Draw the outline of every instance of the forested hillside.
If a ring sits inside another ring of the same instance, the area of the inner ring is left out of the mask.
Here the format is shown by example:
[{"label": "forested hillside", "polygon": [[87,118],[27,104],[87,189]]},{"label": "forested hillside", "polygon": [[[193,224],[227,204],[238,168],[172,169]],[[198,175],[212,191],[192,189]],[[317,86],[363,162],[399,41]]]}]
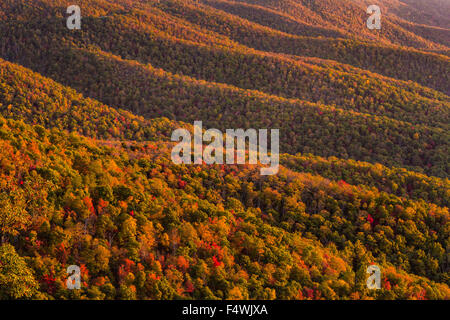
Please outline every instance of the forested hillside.
[{"label": "forested hillside", "polygon": [[[75,3],[63,0],[6,0],[0,2],[0,250],[0,299],[450,299],[450,160],[450,95],[449,21],[438,0],[373,0],[382,8],[382,30],[366,29],[368,1],[294,0],[81,0],[82,23],[80,31],[66,28],[67,7]],[[179,127],[192,131],[192,122],[202,120],[204,128],[280,129],[280,169],[277,175],[260,176],[260,165],[175,165],[171,160],[171,133]],[[380,291],[366,288],[367,268],[374,263],[383,271]],[[80,265],[82,278],[81,291],[66,288],[67,266]]]}]

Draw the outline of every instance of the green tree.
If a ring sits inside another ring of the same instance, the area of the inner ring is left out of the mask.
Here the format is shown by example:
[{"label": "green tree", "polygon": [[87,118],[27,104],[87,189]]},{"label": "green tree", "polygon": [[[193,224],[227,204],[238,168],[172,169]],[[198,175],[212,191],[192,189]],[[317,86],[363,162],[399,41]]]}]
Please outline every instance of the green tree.
[{"label": "green tree", "polygon": [[31,269],[27,265],[24,259],[18,255],[14,247],[9,244],[3,244],[0,248],[0,299],[8,299],[29,298],[33,296],[38,286]]},{"label": "green tree", "polygon": [[0,228],[1,244],[4,244],[7,240],[9,236],[14,236],[29,223],[28,214],[24,208],[24,201],[21,197],[16,194],[13,196],[13,200],[5,194],[0,194]]}]

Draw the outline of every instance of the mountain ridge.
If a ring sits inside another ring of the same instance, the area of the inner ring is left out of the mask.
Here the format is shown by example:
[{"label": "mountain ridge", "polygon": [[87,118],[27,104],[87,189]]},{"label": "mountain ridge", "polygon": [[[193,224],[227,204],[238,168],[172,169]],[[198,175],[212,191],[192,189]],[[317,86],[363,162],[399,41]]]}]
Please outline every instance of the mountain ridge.
[{"label": "mountain ridge", "polygon": [[[447,4],[440,0],[374,0],[382,9],[382,30],[368,30],[365,25],[367,1],[342,0],[341,5],[329,0],[139,0],[88,0],[81,2],[81,30],[66,29],[68,0],[7,0],[0,2],[0,166],[0,299],[118,299],[122,300],[195,299],[324,300],[396,299],[450,299],[449,127],[450,121],[450,61],[448,55],[448,18],[443,13]],[[202,121],[203,129],[258,128],[280,129],[280,165],[277,175],[260,176],[261,164],[175,164],[171,160],[173,130],[183,128],[192,134],[194,121]],[[81,289],[69,290],[66,284],[68,265],[80,266]],[[380,290],[370,290],[366,284],[368,267],[374,264],[381,268]]]}]

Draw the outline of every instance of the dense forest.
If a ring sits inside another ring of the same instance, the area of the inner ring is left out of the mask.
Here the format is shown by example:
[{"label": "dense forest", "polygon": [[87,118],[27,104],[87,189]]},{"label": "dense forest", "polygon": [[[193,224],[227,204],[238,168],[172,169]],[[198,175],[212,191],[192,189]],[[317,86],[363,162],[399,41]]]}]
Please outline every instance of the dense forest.
[{"label": "dense forest", "polygon": [[[83,18],[81,30],[68,30],[66,24],[68,0],[7,0],[0,3],[0,183],[0,299],[406,299],[450,299],[450,130],[450,95],[449,19],[435,10],[436,0],[423,4],[405,0],[400,8],[397,0],[376,0],[387,13],[381,31],[365,29],[365,1],[346,0],[338,7],[333,0],[275,0],[87,0],[80,3]],[[191,129],[195,120],[202,120],[205,128],[271,128],[280,130],[280,169],[277,175],[260,176],[260,165],[175,165],[171,160],[171,133],[178,128]],[[80,291],[66,288],[67,266],[80,265],[82,281]],[[375,263],[382,271],[381,290],[368,290],[366,268]]]}]

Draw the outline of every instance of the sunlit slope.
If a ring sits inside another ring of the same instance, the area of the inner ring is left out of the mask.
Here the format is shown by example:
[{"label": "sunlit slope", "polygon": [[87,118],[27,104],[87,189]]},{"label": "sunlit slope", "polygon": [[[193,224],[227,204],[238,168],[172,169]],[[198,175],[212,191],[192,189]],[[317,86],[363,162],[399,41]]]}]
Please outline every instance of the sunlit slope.
[{"label": "sunlit slope", "polygon": [[[82,30],[67,30],[65,9],[71,2],[63,0],[0,1],[0,232],[0,299],[450,299],[449,264],[449,107],[448,57],[427,52],[446,52],[446,18],[436,10],[438,0],[420,4],[413,0],[384,0],[382,5],[386,30],[374,34],[358,27],[366,18],[361,1],[343,0],[340,8],[335,1],[248,0],[235,2],[226,0],[82,0]],[[175,165],[171,160],[171,133],[178,127],[190,128],[194,120],[203,120],[203,129],[256,128],[280,129],[280,167],[277,175],[261,176],[259,165]],[[82,268],[82,290],[66,290],[66,267],[75,264]],[[368,290],[366,268],[375,263],[382,269],[381,290]],[[17,260],[26,276],[15,282],[17,266]]]},{"label": "sunlit slope", "polygon": [[[416,0],[373,0],[374,5],[375,4],[379,4],[383,11],[390,15],[394,15],[407,21],[423,25],[438,27],[446,29],[450,29],[450,18],[448,14],[450,7],[450,3],[445,0],[430,0],[426,1]],[[367,4],[372,0],[363,0]],[[358,0],[353,0],[354,2],[358,2]]]},{"label": "sunlit slope", "polygon": [[217,83],[210,83],[176,75],[131,61],[127,61],[103,52],[93,52],[82,49],[68,49],[53,57],[47,57],[46,63],[41,65],[47,76],[53,77],[63,84],[72,86],[78,90],[111,106],[125,108],[147,117],[156,117],[165,116],[172,119],[190,122],[200,119],[208,126],[223,129],[232,127],[274,127],[282,129],[281,152],[310,152],[324,156],[350,157],[361,160],[376,161],[389,165],[398,165],[410,167],[440,176],[445,176],[448,169],[447,154],[448,143],[447,132],[439,128],[411,124],[406,122],[303,101],[298,99],[287,99],[257,91],[251,91]]},{"label": "sunlit slope", "polygon": [[[363,40],[382,42],[386,44],[394,44],[428,50],[448,48],[445,43],[433,35],[435,28],[430,28],[428,34],[419,32],[415,27],[424,24],[418,24],[412,19],[405,19],[396,14],[399,7],[408,7],[398,1],[376,1],[344,0],[339,1],[325,0],[308,1],[304,0],[295,1],[289,0],[239,0],[235,1],[225,0],[201,0],[201,2],[227,11],[235,9],[234,14],[238,15],[236,7],[243,8],[247,6],[259,6],[271,11],[280,12],[297,20],[311,23],[325,28],[339,30],[350,36]],[[370,5],[380,5],[382,17],[382,26],[380,30],[371,30],[366,27],[366,22],[369,16],[366,11]],[[256,16],[260,15],[264,17],[269,14],[265,13],[251,13],[244,18],[251,20]],[[416,8],[415,13],[421,12]],[[407,8],[414,9],[413,5]],[[438,13],[432,15],[439,17]],[[431,27],[436,24],[426,25]]]},{"label": "sunlit slope", "polygon": [[[28,123],[39,124],[49,128],[56,128],[72,132],[78,132],[87,136],[103,139],[166,140],[170,134],[170,128],[174,129],[182,124],[171,123],[166,120],[144,120],[124,111],[118,112],[114,109],[90,99],[85,99],[81,95],[50,80],[19,66],[2,61],[0,75],[1,91],[0,95],[2,115],[9,118],[20,119]],[[378,165],[334,158],[330,160],[310,155],[306,156],[292,156],[284,155],[280,161],[291,169],[319,174],[334,180],[344,180],[348,183],[355,184],[373,185],[382,190],[402,196],[417,199],[425,199],[438,204],[448,206],[448,180],[429,177],[401,169],[391,169]]]},{"label": "sunlit slope", "polygon": [[352,160],[346,160],[333,157],[325,158],[307,154],[288,155],[286,154],[281,156],[281,163],[292,170],[300,172],[307,172],[325,177],[326,178],[346,184],[371,186],[375,187],[379,190],[405,198],[428,201],[448,208],[450,199],[450,181],[446,179],[431,177],[415,172],[408,171],[403,168],[391,168],[383,166],[379,164],[373,164]]},{"label": "sunlit slope", "polygon": [[[161,44],[156,44],[162,49],[169,52],[180,45],[180,40],[202,44],[219,48],[224,47],[231,47],[243,53],[248,52],[250,47],[265,51],[331,59],[363,68],[388,76],[404,80],[412,80],[426,86],[440,90],[446,93],[450,92],[448,87],[450,62],[448,57],[397,47],[392,47],[375,43],[363,43],[358,41],[327,38],[299,37],[268,28],[233,15],[209,7],[201,6],[188,2],[170,1],[136,4],[136,8],[111,6],[107,12],[93,0],[83,7],[85,28],[80,32],[57,34],[56,38],[62,37],[81,36],[88,37],[87,42],[95,41],[104,51],[112,50],[126,58],[135,57],[141,54],[152,60],[152,64],[158,66],[152,54],[158,54],[157,60],[163,58],[165,53],[158,53],[155,49],[155,41],[160,42],[172,48],[167,49]],[[53,16],[52,20],[42,19],[28,19],[36,22],[28,26],[40,29],[46,33],[55,28],[47,24],[55,24],[60,28],[64,28],[65,22],[63,15],[65,7],[61,4],[51,6],[33,7],[28,10],[35,10],[33,16]],[[191,50],[188,46],[185,53],[178,53],[180,57],[176,59],[171,57],[170,62],[178,64]],[[18,15],[9,13],[4,21],[20,19]],[[183,67],[174,65],[178,70],[167,69],[172,72],[184,72]],[[141,45],[152,49],[150,53],[146,50],[142,51]],[[6,24],[4,30],[14,28]],[[56,17],[61,17],[61,23],[56,22]],[[119,53],[116,46],[120,46]]]},{"label": "sunlit slope", "polygon": [[[292,35],[268,28],[233,15],[227,14],[222,11],[217,11],[210,7],[198,6],[190,4],[184,4],[176,0],[169,0],[157,6],[191,22],[200,24],[221,34],[227,35],[232,39],[250,47],[260,50],[304,56],[312,56],[340,61],[346,63],[388,76],[404,80],[411,80],[430,87],[449,93],[449,76],[450,62],[449,57],[433,53],[429,53],[411,48],[407,48],[396,45],[383,44],[378,41],[371,41],[359,39],[350,40],[318,37],[309,37]],[[446,49],[436,51],[445,53]]]},{"label": "sunlit slope", "polygon": [[[10,239],[10,232],[21,232],[13,252],[26,260],[25,266],[31,270],[26,292],[20,283],[14,283],[18,297],[43,298],[74,298],[64,285],[66,265],[80,263],[84,270],[82,290],[77,290],[77,298],[104,299],[165,299],[186,298],[209,299],[224,298],[245,299],[368,299],[449,299],[444,249],[448,230],[448,209],[431,204],[406,200],[363,187],[355,187],[307,174],[298,174],[282,168],[279,176],[268,179],[259,175],[257,168],[208,166],[175,166],[167,158],[168,149],[131,152],[120,147],[106,148],[82,137],[6,119],[0,116],[0,164],[1,190],[7,190],[11,197],[1,199],[5,213],[14,207],[15,219],[27,222],[14,226],[5,236]],[[365,285],[367,265],[375,262],[383,268],[383,290],[368,290]],[[2,288],[2,297],[12,294]]]},{"label": "sunlit slope", "polygon": [[[224,129],[231,126],[250,127],[276,127],[282,129],[282,152],[310,152],[322,156],[333,156],[380,163],[391,166],[401,166],[443,177],[448,174],[448,137],[449,97],[443,94],[412,83],[403,82],[339,65],[328,67],[331,62],[308,62],[307,58],[284,56],[252,49],[222,37],[215,41],[213,23],[227,20],[233,28],[242,19],[189,3],[178,6],[173,2],[143,4],[134,9],[127,6],[108,7],[94,1],[83,21],[83,28],[79,31],[66,30],[60,9],[63,2],[45,6],[30,6],[28,10],[55,15],[47,20],[14,21],[4,20],[2,24],[3,44],[0,51],[3,57],[19,63],[75,89],[110,106],[127,109],[149,118],[163,116],[187,122],[201,119],[208,126]],[[244,24],[244,30],[258,30],[276,35],[284,34],[249,22]],[[423,67],[427,57],[448,58],[416,51]],[[13,11],[3,10],[10,18],[18,14]],[[448,76],[447,72],[440,72],[439,78]],[[256,39],[278,39],[267,36]],[[177,13],[182,8],[186,15]],[[287,39],[293,39],[291,35],[285,34]],[[409,54],[409,50],[399,49]],[[166,12],[158,15],[159,10]]]},{"label": "sunlit slope", "polygon": [[[199,79],[228,84],[245,89],[256,90],[287,98],[294,98],[336,106],[340,108],[386,116],[415,124],[423,124],[440,127],[446,127],[449,121],[448,116],[450,98],[435,91],[371,74],[356,74],[341,70],[333,71],[328,66],[318,67],[291,57],[283,57],[256,51],[225,48],[216,48],[182,40],[174,39],[147,31],[136,35],[130,25],[125,22],[116,21],[122,31],[116,32],[112,27],[117,24],[112,22],[105,26],[103,32],[92,31],[73,38],[82,47],[96,45],[103,49],[129,59],[136,59],[175,74],[180,73]],[[72,36],[63,29],[54,28],[54,33],[49,33],[47,28],[54,25],[42,26],[48,35],[37,38],[25,39],[29,26],[16,24],[13,30],[8,27],[3,29],[6,44],[1,52],[4,57],[23,64],[40,72],[47,72],[42,65],[49,65],[47,53],[37,56],[32,54],[38,47],[42,53],[48,45],[53,48],[49,55],[58,55],[63,48],[71,47],[71,43],[65,43],[55,37]],[[87,30],[98,30],[103,23],[97,20],[86,21],[84,25],[93,24]],[[104,40],[106,30],[116,35],[109,42]],[[138,48],[132,46],[137,43],[141,43]]]},{"label": "sunlit slope", "polygon": [[127,111],[115,109],[92,99],[86,98],[72,88],[66,87],[50,79],[44,77],[27,69],[0,59],[0,113],[5,117],[24,121],[30,124],[37,124],[45,127],[79,133],[93,138],[104,139],[125,140],[129,139],[144,141],[168,140],[172,130],[181,125],[166,119],[145,119],[134,115]]}]

